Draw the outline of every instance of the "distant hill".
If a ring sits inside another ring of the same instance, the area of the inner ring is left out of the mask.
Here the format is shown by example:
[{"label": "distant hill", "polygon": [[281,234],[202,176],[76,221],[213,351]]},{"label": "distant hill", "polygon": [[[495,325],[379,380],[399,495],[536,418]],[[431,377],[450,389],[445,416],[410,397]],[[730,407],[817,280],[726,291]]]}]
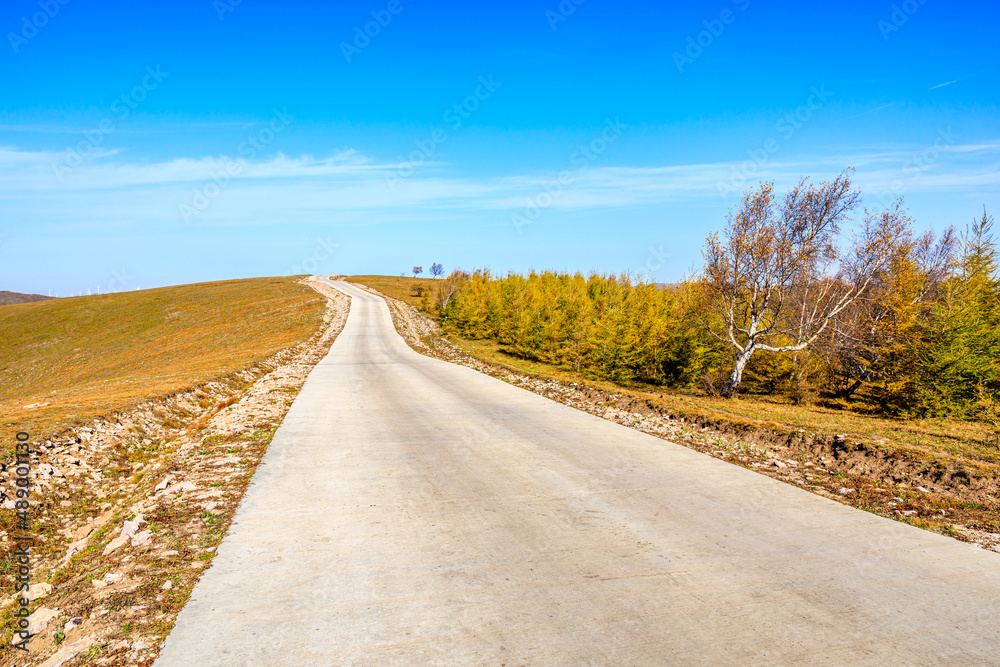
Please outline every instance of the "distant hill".
[{"label": "distant hill", "polygon": [[[24,431],[46,437],[67,427],[130,408],[144,400],[171,394],[215,379],[231,377],[278,352],[309,340],[321,328],[327,300],[307,285],[297,284],[292,277],[276,277],[226,281],[106,294],[89,298],[55,298],[17,308],[0,306],[0,415],[4,428],[0,448],[9,447],[7,434]],[[0,653],[0,665],[8,663],[4,653]]]},{"label": "distant hill", "polygon": [[31,294],[24,294],[0,290],[0,305],[9,305],[47,300],[53,298],[47,296]]}]

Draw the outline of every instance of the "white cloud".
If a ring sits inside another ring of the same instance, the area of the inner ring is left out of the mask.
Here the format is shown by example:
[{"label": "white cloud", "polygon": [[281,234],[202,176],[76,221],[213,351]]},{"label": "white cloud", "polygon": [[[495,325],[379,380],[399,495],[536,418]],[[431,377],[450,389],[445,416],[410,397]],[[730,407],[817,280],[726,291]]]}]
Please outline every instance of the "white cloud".
[{"label": "white cloud", "polygon": [[[278,155],[261,160],[212,156],[148,163],[128,162],[110,151],[87,159],[59,182],[52,168],[64,153],[23,151],[0,146],[0,203],[12,223],[49,215],[64,223],[123,220],[180,224],[179,206],[190,202],[195,191],[234,164],[239,168],[196,219],[201,224],[269,224],[283,221],[349,220],[356,224],[431,215],[435,211],[492,211],[504,217],[523,209],[527,202],[556,182],[558,172],[476,178],[463,175],[447,165],[427,163],[392,189],[385,181],[400,165],[377,162],[355,151],[345,150],[326,157]],[[551,208],[569,210],[655,206],[679,200],[720,199],[720,184],[730,184],[729,201],[760,180],[774,180],[782,188],[806,174],[817,180],[831,177],[849,164],[858,168],[857,180],[869,192],[886,192],[902,180],[905,192],[967,192],[1000,186],[1000,142],[938,147],[889,147],[848,150],[807,160],[775,160],[757,164],[730,162],[645,167],[603,166],[572,172],[572,180],[551,203]]]}]

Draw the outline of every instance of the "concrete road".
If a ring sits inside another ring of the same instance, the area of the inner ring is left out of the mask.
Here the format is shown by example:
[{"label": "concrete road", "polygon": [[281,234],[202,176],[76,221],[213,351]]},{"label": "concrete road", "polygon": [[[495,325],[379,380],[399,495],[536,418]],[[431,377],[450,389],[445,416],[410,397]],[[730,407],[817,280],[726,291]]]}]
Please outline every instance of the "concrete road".
[{"label": "concrete road", "polygon": [[332,283],[353,298],[348,324],[325,359],[315,368],[273,440],[212,567],[203,576],[156,663],[162,667],[233,665],[569,665],[754,664],[969,665],[1000,664],[1000,555],[852,509],[654,437],[616,425],[464,368],[420,356],[396,334],[384,301],[345,283]]}]

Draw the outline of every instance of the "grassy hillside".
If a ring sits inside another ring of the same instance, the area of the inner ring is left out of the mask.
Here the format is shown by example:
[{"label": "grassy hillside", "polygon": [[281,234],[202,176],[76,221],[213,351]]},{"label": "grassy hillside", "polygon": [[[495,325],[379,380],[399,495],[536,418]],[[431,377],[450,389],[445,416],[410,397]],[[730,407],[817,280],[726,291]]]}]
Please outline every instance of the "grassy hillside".
[{"label": "grassy hillside", "polygon": [[420,297],[416,296],[413,288],[419,286],[433,289],[436,283],[441,281],[431,278],[420,278],[372,275],[347,276],[347,281],[365,285],[393,298],[401,300],[417,308],[421,308]]},{"label": "grassy hillside", "polygon": [[51,299],[51,297],[33,294],[25,294],[0,290],[0,306],[5,305],[17,304],[42,301]]},{"label": "grassy hillside", "polygon": [[241,369],[290,345],[307,339],[321,324],[325,301],[316,292],[290,278],[262,278],[197,284],[142,291],[62,299],[0,307],[0,409],[7,434],[23,429],[40,438],[75,423]]}]

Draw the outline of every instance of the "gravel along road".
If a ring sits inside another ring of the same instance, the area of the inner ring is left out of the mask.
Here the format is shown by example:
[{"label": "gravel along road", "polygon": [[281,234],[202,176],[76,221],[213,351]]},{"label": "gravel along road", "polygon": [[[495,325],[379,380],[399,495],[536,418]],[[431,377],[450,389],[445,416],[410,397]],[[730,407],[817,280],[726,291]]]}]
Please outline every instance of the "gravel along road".
[{"label": "gravel along road", "polygon": [[1000,555],[842,505],[677,445],[592,416],[465,368],[419,355],[396,334],[384,300],[343,282],[332,284],[353,298],[347,323],[325,359],[314,369],[277,432],[211,568],[202,576],[156,663],[162,667],[257,665],[583,665],[734,664],[969,665],[1000,664]]}]

